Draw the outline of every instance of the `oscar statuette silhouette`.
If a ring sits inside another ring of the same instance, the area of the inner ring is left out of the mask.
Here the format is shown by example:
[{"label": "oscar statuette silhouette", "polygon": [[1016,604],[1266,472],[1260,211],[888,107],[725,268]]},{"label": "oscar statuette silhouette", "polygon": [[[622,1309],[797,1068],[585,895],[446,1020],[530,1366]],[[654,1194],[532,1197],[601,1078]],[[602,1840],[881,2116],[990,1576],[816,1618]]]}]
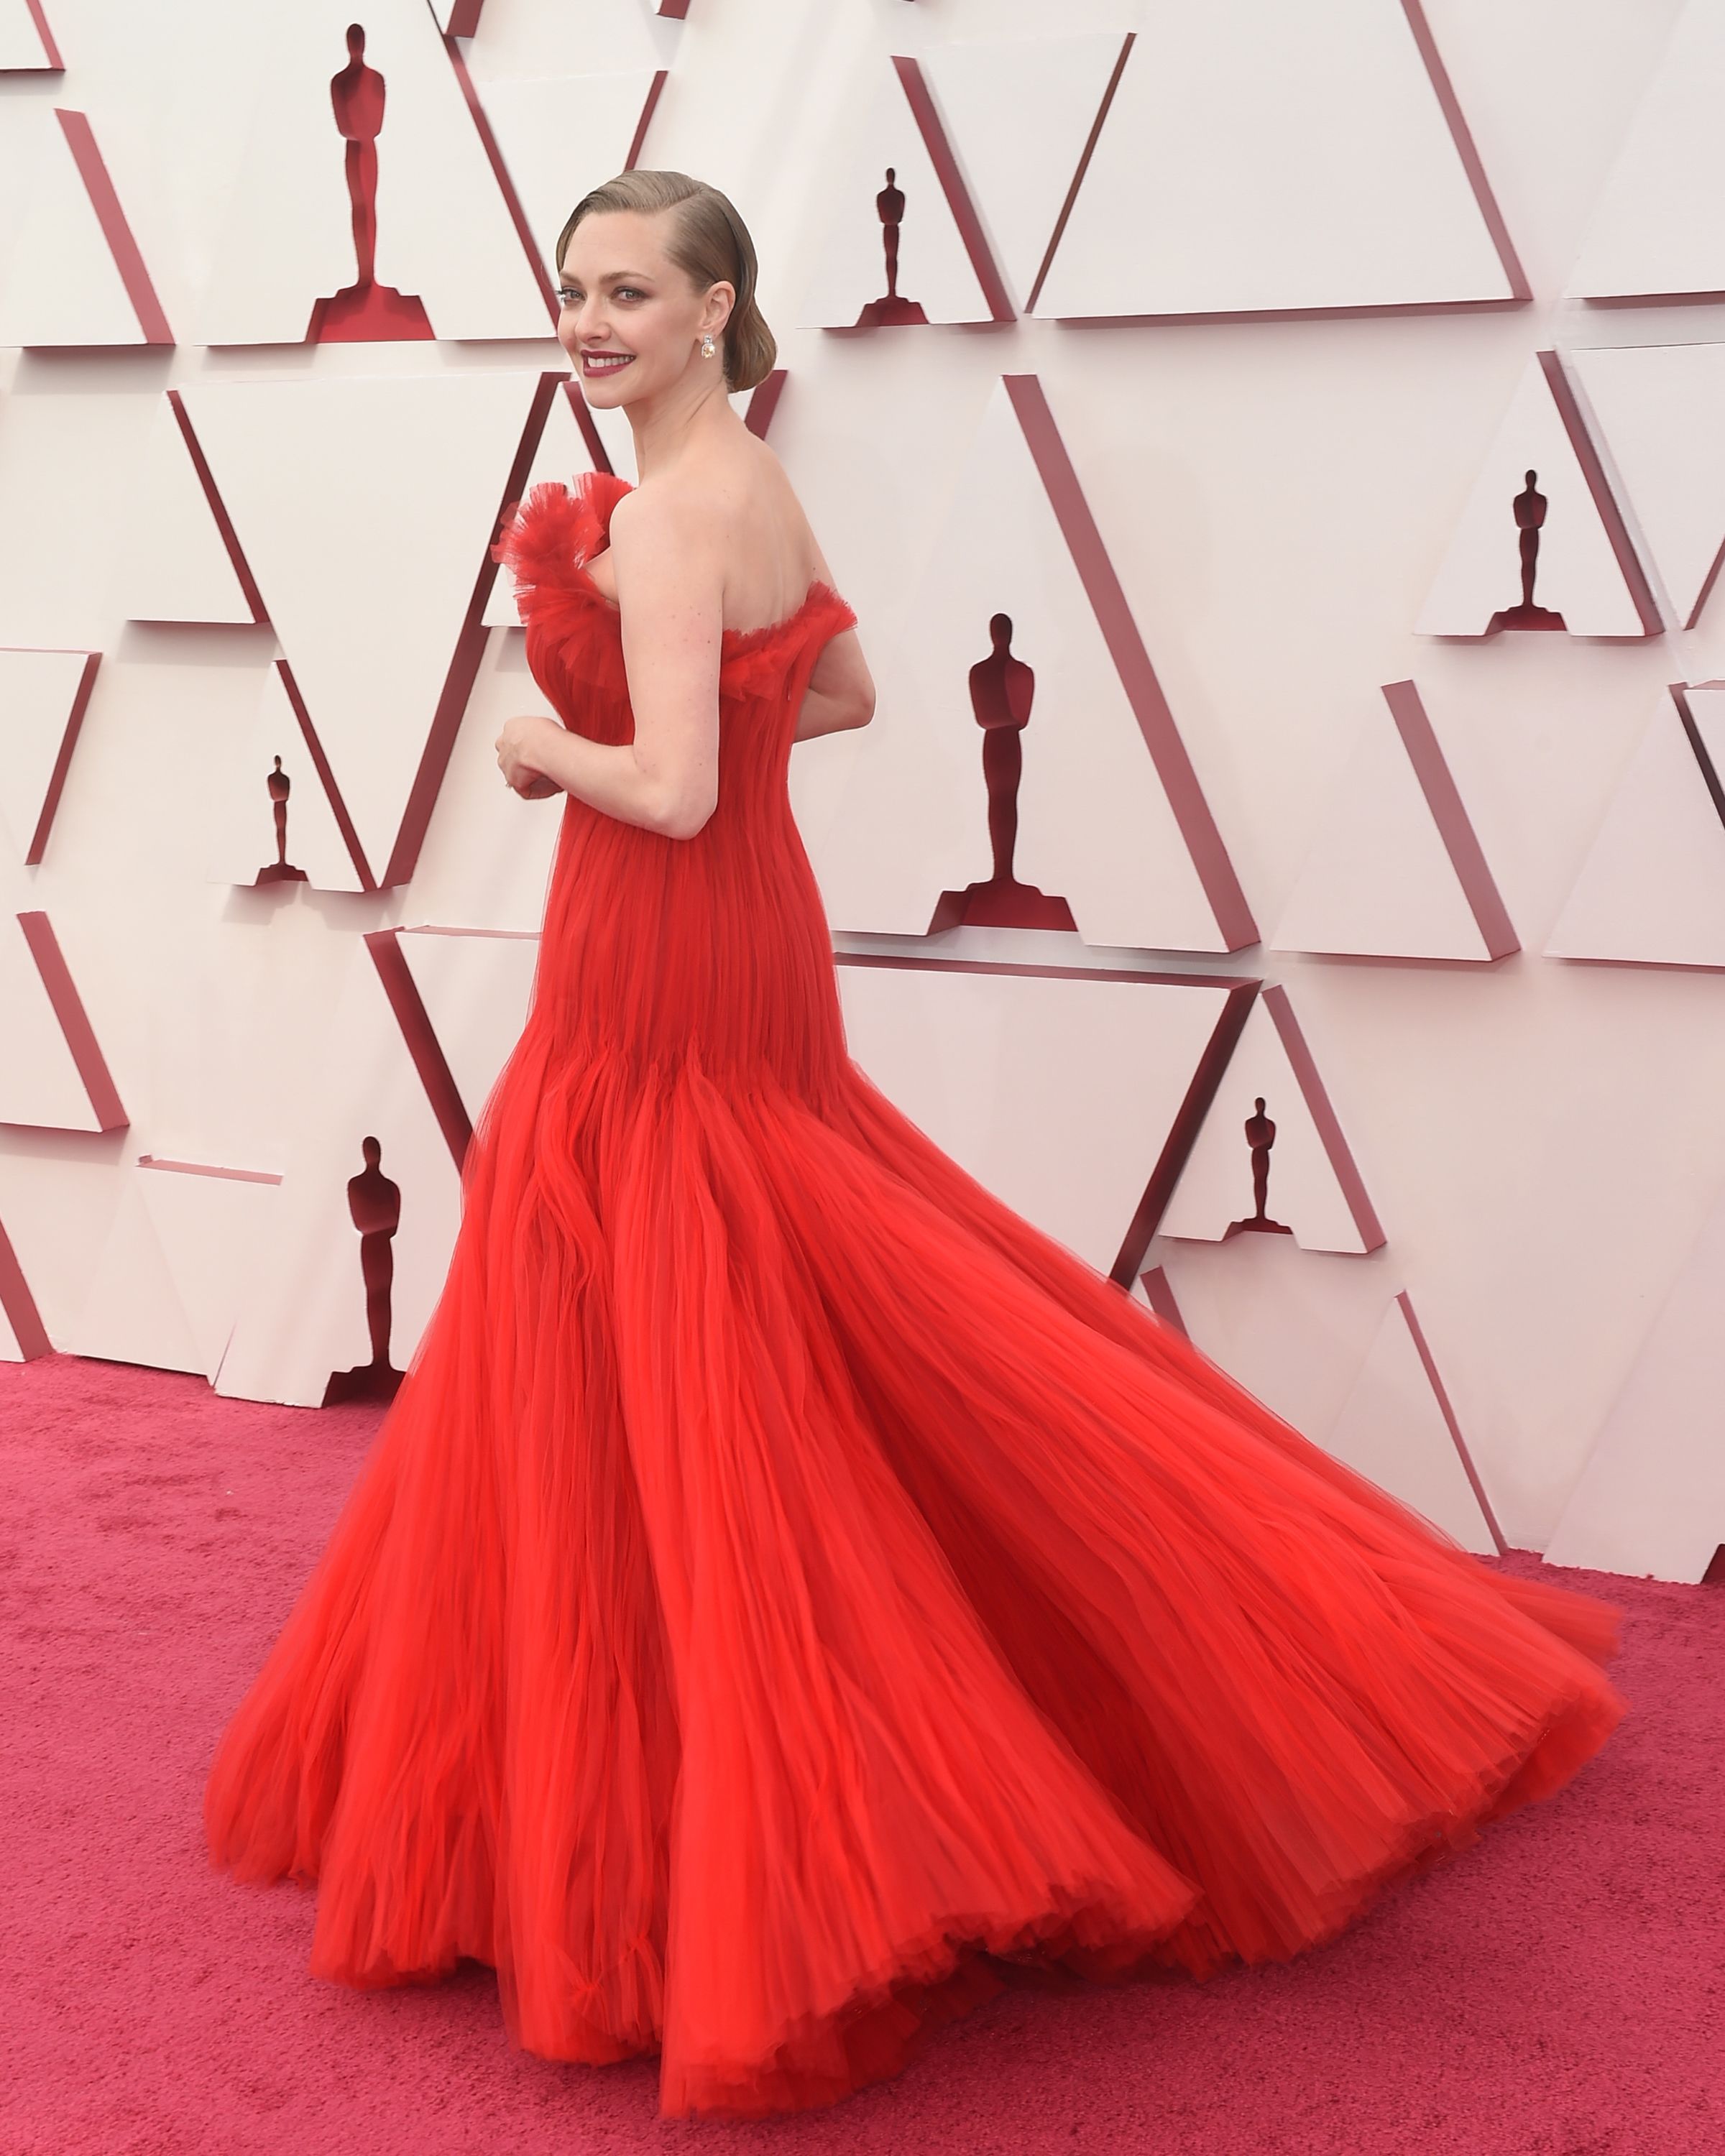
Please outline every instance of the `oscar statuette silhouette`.
[{"label": "oscar statuette silhouette", "polygon": [[1268,1216],[1266,1210],[1271,1149],[1276,1137],[1276,1123],[1265,1114],[1265,1097],[1255,1096],[1254,1114],[1245,1120],[1243,1127],[1250,1152],[1255,1200],[1254,1215],[1230,1223],[1220,1240],[1226,1240],[1239,1233],[1253,1231],[1291,1235],[1291,1228]]},{"label": "oscar statuette silhouette", "polygon": [[895,182],[895,167],[886,167],[886,185],[876,194],[876,208],[881,227],[886,269],[886,291],[884,296],[863,306],[854,327],[925,324],[928,319],[919,303],[900,296],[896,288],[900,229],[905,213],[906,198]]},{"label": "oscar statuette silhouette", "polygon": [[356,23],[347,29],[349,64],[331,78],[330,88],[336,127],[346,140],[345,168],[357,270],[357,282],[315,302],[306,336],[308,341],[381,341],[433,338],[434,333],[420,299],[374,280],[378,163],[377,140],[384,122],[385,77],[364,61],[365,31]]},{"label": "oscar statuette silhouette", "polygon": [[278,755],[274,757],[274,770],[267,775],[267,784],[271,801],[276,844],[276,860],[259,871],[254,880],[254,888],[283,882],[307,880],[306,871],[289,863],[286,855],[287,808],[291,781],[282,767],[282,758]]},{"label": "oscar statuette silhouette", "polygon": [[1512,506],[1517,531],[1521,567],[1522,596],[1518,605],[1493,613],[1486,632],[1487,635],[1505,629],[1562,630],[1566,627],[1561,614],[1533,603],[1533,590],[1541,532],[1548,512],[1548,498],[1536,489],[1537,473],[1530,469],[1525,473],[1525,489],[1513,498]]},{"label": "oscar statuette silhouette", "polygon": [[349,1179],[347,1188],[351,1219],[360,1235],[360,1267],[366,1295],[367,1319],[372,1351],[370,1363],[330,1375],[321,1404],[326,1406],[357,1399],[392,1400],[404,1373],[390,1364],[391,1294],[393,1271],[392,1240],[400,1220],[400,1187],[380,1171],[381,1146],[376,1137],[367,1136],[362,1142],[366,1169]]},{"label": "oscar statuette silhouette", "polygon": [[972,666],[968,677],[973,715],[983,732],[982,757],[993,865],[991,876],[958,891],[942,891],[933,911],[928,933],[963,924],[1075,930],[1076,925],[1066,901],[1018,880],[1014,872],[1022,763],[1022,731],[1028,723],[1034,691],[1034,670],[1009,652],[1013,625],[1009,616],[999,612],[990,618],[991,654]]}]

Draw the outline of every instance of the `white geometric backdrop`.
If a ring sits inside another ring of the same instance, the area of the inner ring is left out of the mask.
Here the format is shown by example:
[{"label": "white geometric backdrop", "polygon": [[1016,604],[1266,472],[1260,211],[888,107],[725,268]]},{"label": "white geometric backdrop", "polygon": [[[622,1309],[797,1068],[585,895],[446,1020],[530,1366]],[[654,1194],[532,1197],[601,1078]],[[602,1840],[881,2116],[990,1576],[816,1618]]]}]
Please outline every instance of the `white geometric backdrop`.
[{"label": "white geometric backdrop", "polygon": [[[464,0],[459,7],[49,0],[0,18],[0,1356],[58,1350],[200,1371],[222,1392],[315,1405],[369,1350],[348,1188],[371,1135],[400,1197],[390,1355],[403,1368],[438,1293],[459,1214],[460,1146],[525,1014],[557,813],[495,784],[499,721],[543,706],[485,552],[506,501],[597,462],[634,477],[627,423],[589,418],[550,330],[548,249],[573,202],[624,163],[688,169],[726,188],[752,225],[782,373],[737,408],[773,444],[808,506],[880,688],[874,726],[798,747],[793,798],[832,921],[851,1052],[970,1171],[1190,1336],[1276,1410],[1478,1548],[1697,1580],[1725,1542],[1725,0]],[[377,148],[377,274],[393,313],[343,316],[355,262],[330,88],[356,18],[388,90]],[[1030,688],[1011,884],[992,861],[972,675],[1003,614]]]}]

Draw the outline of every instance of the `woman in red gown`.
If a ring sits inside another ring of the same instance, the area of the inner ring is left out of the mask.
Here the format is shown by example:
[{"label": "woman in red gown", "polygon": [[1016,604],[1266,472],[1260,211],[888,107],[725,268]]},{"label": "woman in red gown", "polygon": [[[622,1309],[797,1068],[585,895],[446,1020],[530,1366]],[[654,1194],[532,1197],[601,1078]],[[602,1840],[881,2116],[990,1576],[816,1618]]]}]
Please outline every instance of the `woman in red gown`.
[{"label": "woman in red gown", "polygon": [[641,485],[601,474],[533,488],[493,550],[515,572],[529,666],[558,718],[507,721],[499,763],[521,794],[565,793],[530,1017],[480,1115],[463,1169],[463,1218],[442,1296],[325,1552],[216,1753],[204,1803],[213,1858],[242,1877],[319,1882],[312,1969],[362,1987],[432,1979],[468,1956],[494,1966],[511,2037],[545,2057],[595,2063],[658,2055],[660,2112],[752,2114],[827,2102],[896,2070],[927,2032],[1001,1987],[1003,1963],[1055,1964],[1101,1980],[1284,1958],[1332,1938],[1393,1882],[1466,1847],[1485,1824],[1558,1789],[1604,1741],[1625,1706],[1600,1668],[1616,1646],[1613,1605],[1497,1572],[1297,1433],[1122,1289],[1003,1204],[893,1106],[848,1057],[826,921],[786,790],[793,738],[867,719],[873,694],[852,624],[780,469],[727,402],[772,365],[747,234],[723,196],[679,174],[631,172],[586,197],[559,243],[564,341],[592,403],[629,413]]}]

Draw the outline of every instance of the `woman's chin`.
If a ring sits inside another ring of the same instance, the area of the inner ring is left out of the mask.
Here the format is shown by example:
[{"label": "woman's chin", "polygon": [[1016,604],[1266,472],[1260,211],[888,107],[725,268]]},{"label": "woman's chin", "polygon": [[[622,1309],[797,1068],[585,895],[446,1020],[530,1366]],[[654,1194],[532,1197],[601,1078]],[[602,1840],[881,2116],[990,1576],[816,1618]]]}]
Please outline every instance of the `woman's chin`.
[{"label": "woman's chin", "polygon": [[639,362],[634,360],[626,367],[607,373],[592,374],[578,366],[576,370],[583,393],[592,403],[609,408],[627,401],[634,387],[632,381],[625,387],[624,377],[634,377],[638,372]]}]

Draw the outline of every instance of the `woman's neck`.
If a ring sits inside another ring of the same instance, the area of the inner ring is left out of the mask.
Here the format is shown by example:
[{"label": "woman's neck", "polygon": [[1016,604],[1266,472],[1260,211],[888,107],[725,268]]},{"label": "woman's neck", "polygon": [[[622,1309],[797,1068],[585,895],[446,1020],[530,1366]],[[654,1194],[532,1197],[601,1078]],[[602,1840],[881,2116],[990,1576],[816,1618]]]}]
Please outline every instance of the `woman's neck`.
[{"label": "woman's neck", "polygon": [[680,399],[676,390],[668,393],[669,401],[656,401],[653,408],[638,416],[635,406],[626,407],[634,437],[636,470],[639,481],[665,475],[694,456],[717,446],[744,427],[721,386],[712,388],[702,384],[695,393]]}]

